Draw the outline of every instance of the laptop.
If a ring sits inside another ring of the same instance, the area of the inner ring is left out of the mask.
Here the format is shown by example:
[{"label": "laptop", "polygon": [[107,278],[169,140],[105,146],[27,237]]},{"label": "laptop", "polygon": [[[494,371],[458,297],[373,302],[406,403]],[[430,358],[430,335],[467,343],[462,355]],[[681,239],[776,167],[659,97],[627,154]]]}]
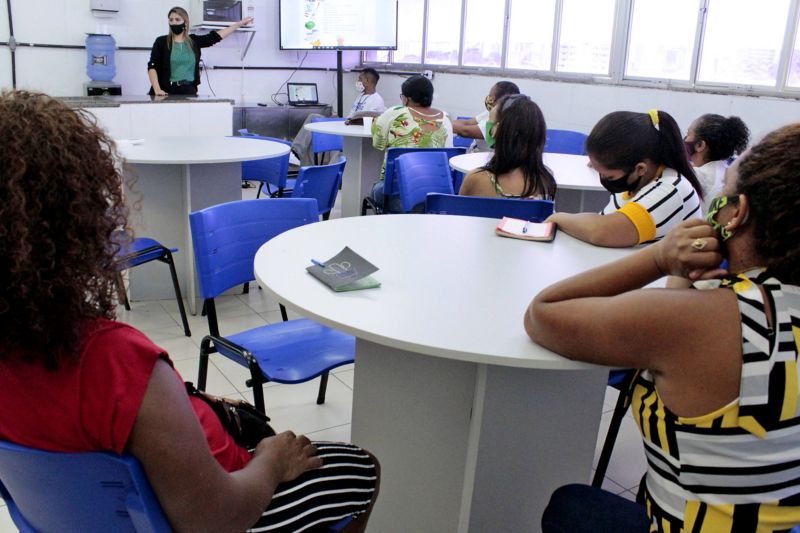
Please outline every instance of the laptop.
[{"label": "laptop", "polygon": [[304,106],[317,105],[319,104],[317,87],[317,83],[287,83],[288,102],[290,106]]}]

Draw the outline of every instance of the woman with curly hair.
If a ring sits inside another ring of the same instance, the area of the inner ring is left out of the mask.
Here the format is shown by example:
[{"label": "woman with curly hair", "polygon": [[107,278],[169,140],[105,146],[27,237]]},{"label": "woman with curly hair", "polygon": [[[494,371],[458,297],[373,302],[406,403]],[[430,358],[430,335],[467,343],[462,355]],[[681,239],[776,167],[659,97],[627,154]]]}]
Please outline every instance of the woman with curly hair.
[{"label": "woman with curly hair", "polygon": [[749,130],[743,121],[738,117],[734,116],[726,117],[716,114],[704,114],[692,122],[684,139],[686,148],[695,173],[703,189],[704,203],[704,212],[707,212],[711,201],[720,191],[724,183],[724,175],[730,159],[736,154],[741,154],[746,148],[749,141]]},{"label": "woman with curly hair", "polygon": [[115,254],[129,238],[120,174],[115,164],[116,152],[113,141],[84,114],[44,95],[25,92],[0,93],[0,196],[0,280],[0,439],[39,449],[64,452],[105,451],[131,454],[139,459],[170,524],[177,531],[241,531],[254,526],[271,531],[289,531],[339,522],[344,516],[355,515],[348,531],[363,531],[377,493],[377,463],[368,452],[347,444],[315,443],[288,431],[261,441],[252,452],[236,445],[208,404],[188,394],[168,355],[140,332],[115,320]]},{"label": "woman with curly hair", "polygon": [[[631,386],[632,413],[642,433],[648,469],[640,490],[643,500],[638,504],[595,488],[573,485],[556,490],[542,520],[544,532],[601,532],[692,531],[783,532],[800,523],[800,376],[798,361],[800,345],[800,225],[796,214],[800,201],[800,122],[771,133],[729,167],[722,195],[713,200],[706,220],[686,220],[659,242],[621,260],[562,281],[537,295],[523,318],[531,339],[569,358],[608,366],[640,369]],[[667,274],[693,279],[696,289],[640,289]],[[717,268],[723,258],[728,259],[728,272]]]}]

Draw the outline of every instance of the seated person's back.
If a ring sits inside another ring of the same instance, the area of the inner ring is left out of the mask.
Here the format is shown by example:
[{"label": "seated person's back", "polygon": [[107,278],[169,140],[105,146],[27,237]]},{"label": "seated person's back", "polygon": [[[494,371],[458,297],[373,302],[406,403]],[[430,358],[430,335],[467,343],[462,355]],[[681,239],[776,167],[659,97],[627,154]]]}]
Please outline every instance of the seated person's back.
[{"label": "seated person's back", "polygon": [[495,152],[486,165],[469,173],[464,179],[459,194],[472,196],[537,199],[555,199],[556,184],[551,172],[543,164],[543,153],[546,136],[546,124],[540,108],[526,95],[513,95],[502,98],[493,106],[487,126],[487,131],[495,148]]}]

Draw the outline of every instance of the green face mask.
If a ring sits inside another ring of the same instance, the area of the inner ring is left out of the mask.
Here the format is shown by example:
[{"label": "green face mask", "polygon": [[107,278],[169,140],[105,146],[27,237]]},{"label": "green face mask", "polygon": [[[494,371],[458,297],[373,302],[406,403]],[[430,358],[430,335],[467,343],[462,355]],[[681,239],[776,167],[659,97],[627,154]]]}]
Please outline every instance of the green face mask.
[{"label": "green face mask", "polygon": [[489,148],[494,148],[495,144],[495,139],[492,134],[492,131],[496,123],[492,121],[487,121],[486,123],[484,135],[485,140]]},{"label": "green face mask", "polygon": [[707,222],[711,225],[714,230],[719,232],[720,235],[723,242],[727,240],[733,236],[733,232],[727,229],[716,220],[716,217],[720,210],[730,203],[734,203],[738,201],[738,196],[720,196],[714,198],[711,202],[706,217]]}]

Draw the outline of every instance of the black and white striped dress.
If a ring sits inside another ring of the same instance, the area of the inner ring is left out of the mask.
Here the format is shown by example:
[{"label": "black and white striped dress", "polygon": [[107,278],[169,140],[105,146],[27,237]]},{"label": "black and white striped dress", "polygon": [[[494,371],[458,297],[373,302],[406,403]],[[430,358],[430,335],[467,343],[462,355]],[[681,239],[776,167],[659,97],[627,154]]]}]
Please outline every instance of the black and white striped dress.
[{"label": "black and white striped dress", "polygon": [[293,481],[278,486],[268,507],[254,526],[247,531],[279,533],[310,531],[325,531],[348,517],[364,513],[369,506],[375,491],[376,483],[376,467],[370,455],[362,449],[350,444],[330,442],[314,442],[323,461],[322,467],[306,472]]}]

